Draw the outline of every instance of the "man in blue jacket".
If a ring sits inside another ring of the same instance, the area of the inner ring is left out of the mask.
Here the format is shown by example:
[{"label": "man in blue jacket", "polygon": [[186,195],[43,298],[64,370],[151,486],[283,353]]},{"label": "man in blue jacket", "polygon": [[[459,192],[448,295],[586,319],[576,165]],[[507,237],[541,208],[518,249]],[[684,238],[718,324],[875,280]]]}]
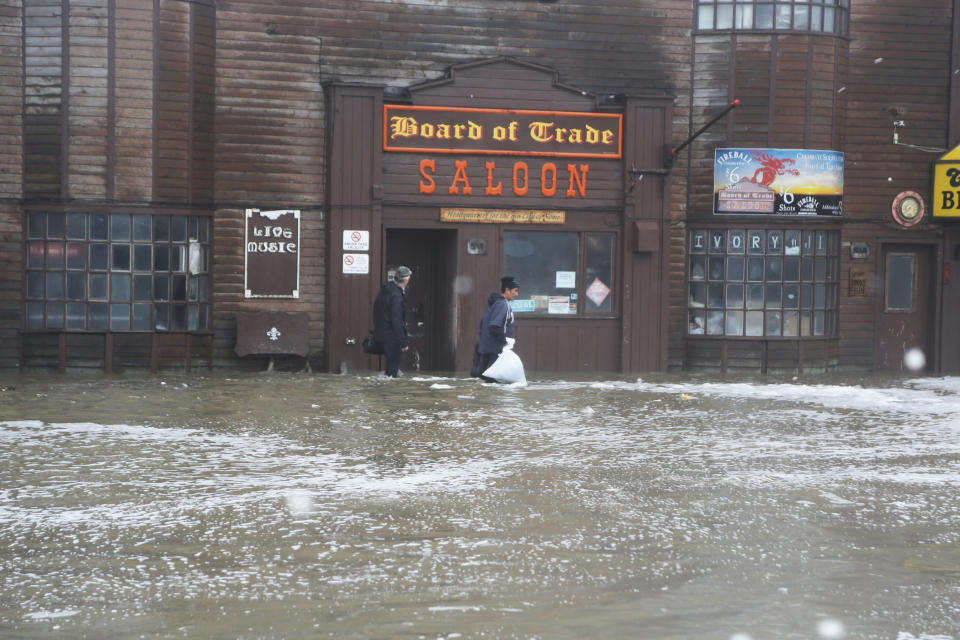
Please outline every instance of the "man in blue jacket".
[{"label": "man in blue jacket", "polygon": [[389,377],[397,377],[404,353],[409,349],[406,326],[405,291],[411,277],[411,270],[405,266],[397,266],[392,280],[385,283],[376,297],[373,310],[374,338],[383,348],[386,358],[386,366],[384,374]]},{"label": "man in blue jacket", "polygon": [[[488,304],[481,321],[478,349],[483,361],[480,371],[486,371],[498,358],[507,342],[506,337],[514,338],[514,317],[509,302],[517,298],[519,294],[519,284],[514,277],[509,276],[501,278],[500,293],[491,293],[488,299]],[[489,382],[496,381],[481,375],[482,380]]]}]

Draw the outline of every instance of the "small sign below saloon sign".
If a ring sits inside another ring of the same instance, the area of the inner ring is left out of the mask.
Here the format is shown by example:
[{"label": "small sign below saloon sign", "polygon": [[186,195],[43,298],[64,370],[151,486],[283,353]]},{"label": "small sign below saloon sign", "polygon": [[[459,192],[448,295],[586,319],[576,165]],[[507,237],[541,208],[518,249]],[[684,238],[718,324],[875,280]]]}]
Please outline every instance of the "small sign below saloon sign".
[{"label": "small sign below saloon sign", "polygon": [[715,152],[714,191],[714,212],[718,214],[751,214],[793,216],[842,216],[844,159],[843,152],[797,149],[717,148]]},{"label": "small sign below saloon sign", "polygon": [[299,290],[300,210],[261,211],[257,209],[246,209],[244,265],[244,286],[245,298],[299,298]]},{"label": "small sign below saloon sign", "polygon": [[622,115],[605,113],[494,109],[397,105],[384,105],[383,150],[387,151],[441,153],[596,158],[620,158],[622,154]]}]

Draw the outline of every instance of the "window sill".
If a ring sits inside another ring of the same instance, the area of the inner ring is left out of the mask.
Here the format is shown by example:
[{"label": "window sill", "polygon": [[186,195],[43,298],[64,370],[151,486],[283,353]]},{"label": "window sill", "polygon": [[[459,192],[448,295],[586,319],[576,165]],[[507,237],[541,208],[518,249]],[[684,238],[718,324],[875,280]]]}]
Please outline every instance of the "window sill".
[{"label": "window sill", "polygon": [[693,340],[720,340],[743,341],[756,341],[760,340],[779,341],[818,341],[839,339],[839,336],[736,336],[714,335],[686,334],[685,338]]},{"label": "window sill", "polygon": [[201,330],[177,330],[157,331],[139,330],[135,331],[131,330],[124,330],[124,331],[104,329],[53,329],[47,328],[43,329],[27,328],[22,328],[19,333],[26,334],[82,334],[101,335],[105,334],[124,335],[173,335],[180,334],[203,335],[212,335],[213,331],[209,329]]},{"label": "window sill", "polygon": [[747,35],[790,35],[794,36],[799,35],[810,35],[817,36],[832,37],[848,41],[853,40],[849,34],[840,34],[831,32],[808,30],[766,29],[732,29],[694,30],[693,35],[694,37],[698,36],[742,34]]},{"label": "window sill", "polygon": [[539,320],[550,319],[558,319],[571,320],[575,319],[586,320],[618,320],[620,316],[616,313],[607,312],[583,314],[542,314],[522,313],[514,312],[514,321],[522,319],[535,319]]}]

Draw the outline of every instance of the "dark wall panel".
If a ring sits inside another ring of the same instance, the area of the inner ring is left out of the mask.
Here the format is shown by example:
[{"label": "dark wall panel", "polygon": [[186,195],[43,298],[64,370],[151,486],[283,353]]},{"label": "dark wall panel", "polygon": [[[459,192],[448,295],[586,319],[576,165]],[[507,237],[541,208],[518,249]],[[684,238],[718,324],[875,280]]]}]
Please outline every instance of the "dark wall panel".
[{"label": "dark wall panel", "polygon": [[28,198],[58,198],[62,195],[66,126],[64,114],[67,108],[68,79],[64,75],[66,44],[64,37],[67,32],[61,0],[29,0],[24,7],[24,105],[23,112],[24,178],[23,193]]},{"label": "dark wall panel", "polygon": [[154,17],[152,4],[120,0],[116,9],[115,38],[115,83],[113,171],[113,197],[121,201],[134,201],[145,202],[152,199],[153,176],[154,46]]},{"label": "dark wall panel", "polygon": [[70,2],[69,21],[69,63],[68,164],[67,191],[70,198],[87,199],[105,199],[107,192],[110,124],[109,113],[111,70],[109,57],[110,33],[108,0],[92,0],[82,3]]},{"label": "dark wall panel", "polygon": [[154,198],[161,201],[183,201],[188,191],[189,169],[191,79],[190,4],[171,0],[160,0],[158,19],[158,57],[156,75],[155,169],[154,174],[155,187]]},{"label": "dark wall panel", "polygon": [[[382,245],[380,204],[374,197],[379,190],[379,180],[381,172],[379,127],[382,119],[382,92],[378,88],[333,85],[330,90],[328,103],[333,124],[329,156],[329,249],[326,295],[332,302],[327,311],[327,368],[333,371],[360,366],[367,368],[376,367],[375,359],[362,353],[358,345],[370,328],[372,303],[380,284]],[[342,232],[347,229],[370,230],[370,272],[366,274],[342,274]],[[347,338],[356,338],[355,344],[347,344]]]},{"label": "dark wall panel", "polygon": [[191,103],[190,126],[189,185],[188,201],[207,204],[214,200],[215,125],[216,96],[215,92],[216,76],[215,57],[216,35],[216,16],[214,7],[193,3],[191,13],[191,82],[190,95]]}]

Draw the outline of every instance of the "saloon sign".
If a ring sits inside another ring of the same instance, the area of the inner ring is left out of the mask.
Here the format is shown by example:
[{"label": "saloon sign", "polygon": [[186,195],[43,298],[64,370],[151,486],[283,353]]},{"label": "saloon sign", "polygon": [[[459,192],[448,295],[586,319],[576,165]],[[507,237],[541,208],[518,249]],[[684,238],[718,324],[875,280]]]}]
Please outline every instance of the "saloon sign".
[{"label": "saloon sign", "polygon": [[777,149],[720,148],[715,150],[714,193],[714,212],[724,214],[759,214],[797,216],[842,216],[842,201],[844,158],[841,152],[816,150]]},{"label": "saloon sign", "polygon": [[[618,159],[622,157],[622,115],[605,113],[385,105],[383,123],[383,151],[421,154],[418,164],[418,192],[423,195],[510,196],[520,197],[538,195],[547,198],[588,198],[590,159]],[[512,158],[460,159],[453,156],[512,156]]]}]

